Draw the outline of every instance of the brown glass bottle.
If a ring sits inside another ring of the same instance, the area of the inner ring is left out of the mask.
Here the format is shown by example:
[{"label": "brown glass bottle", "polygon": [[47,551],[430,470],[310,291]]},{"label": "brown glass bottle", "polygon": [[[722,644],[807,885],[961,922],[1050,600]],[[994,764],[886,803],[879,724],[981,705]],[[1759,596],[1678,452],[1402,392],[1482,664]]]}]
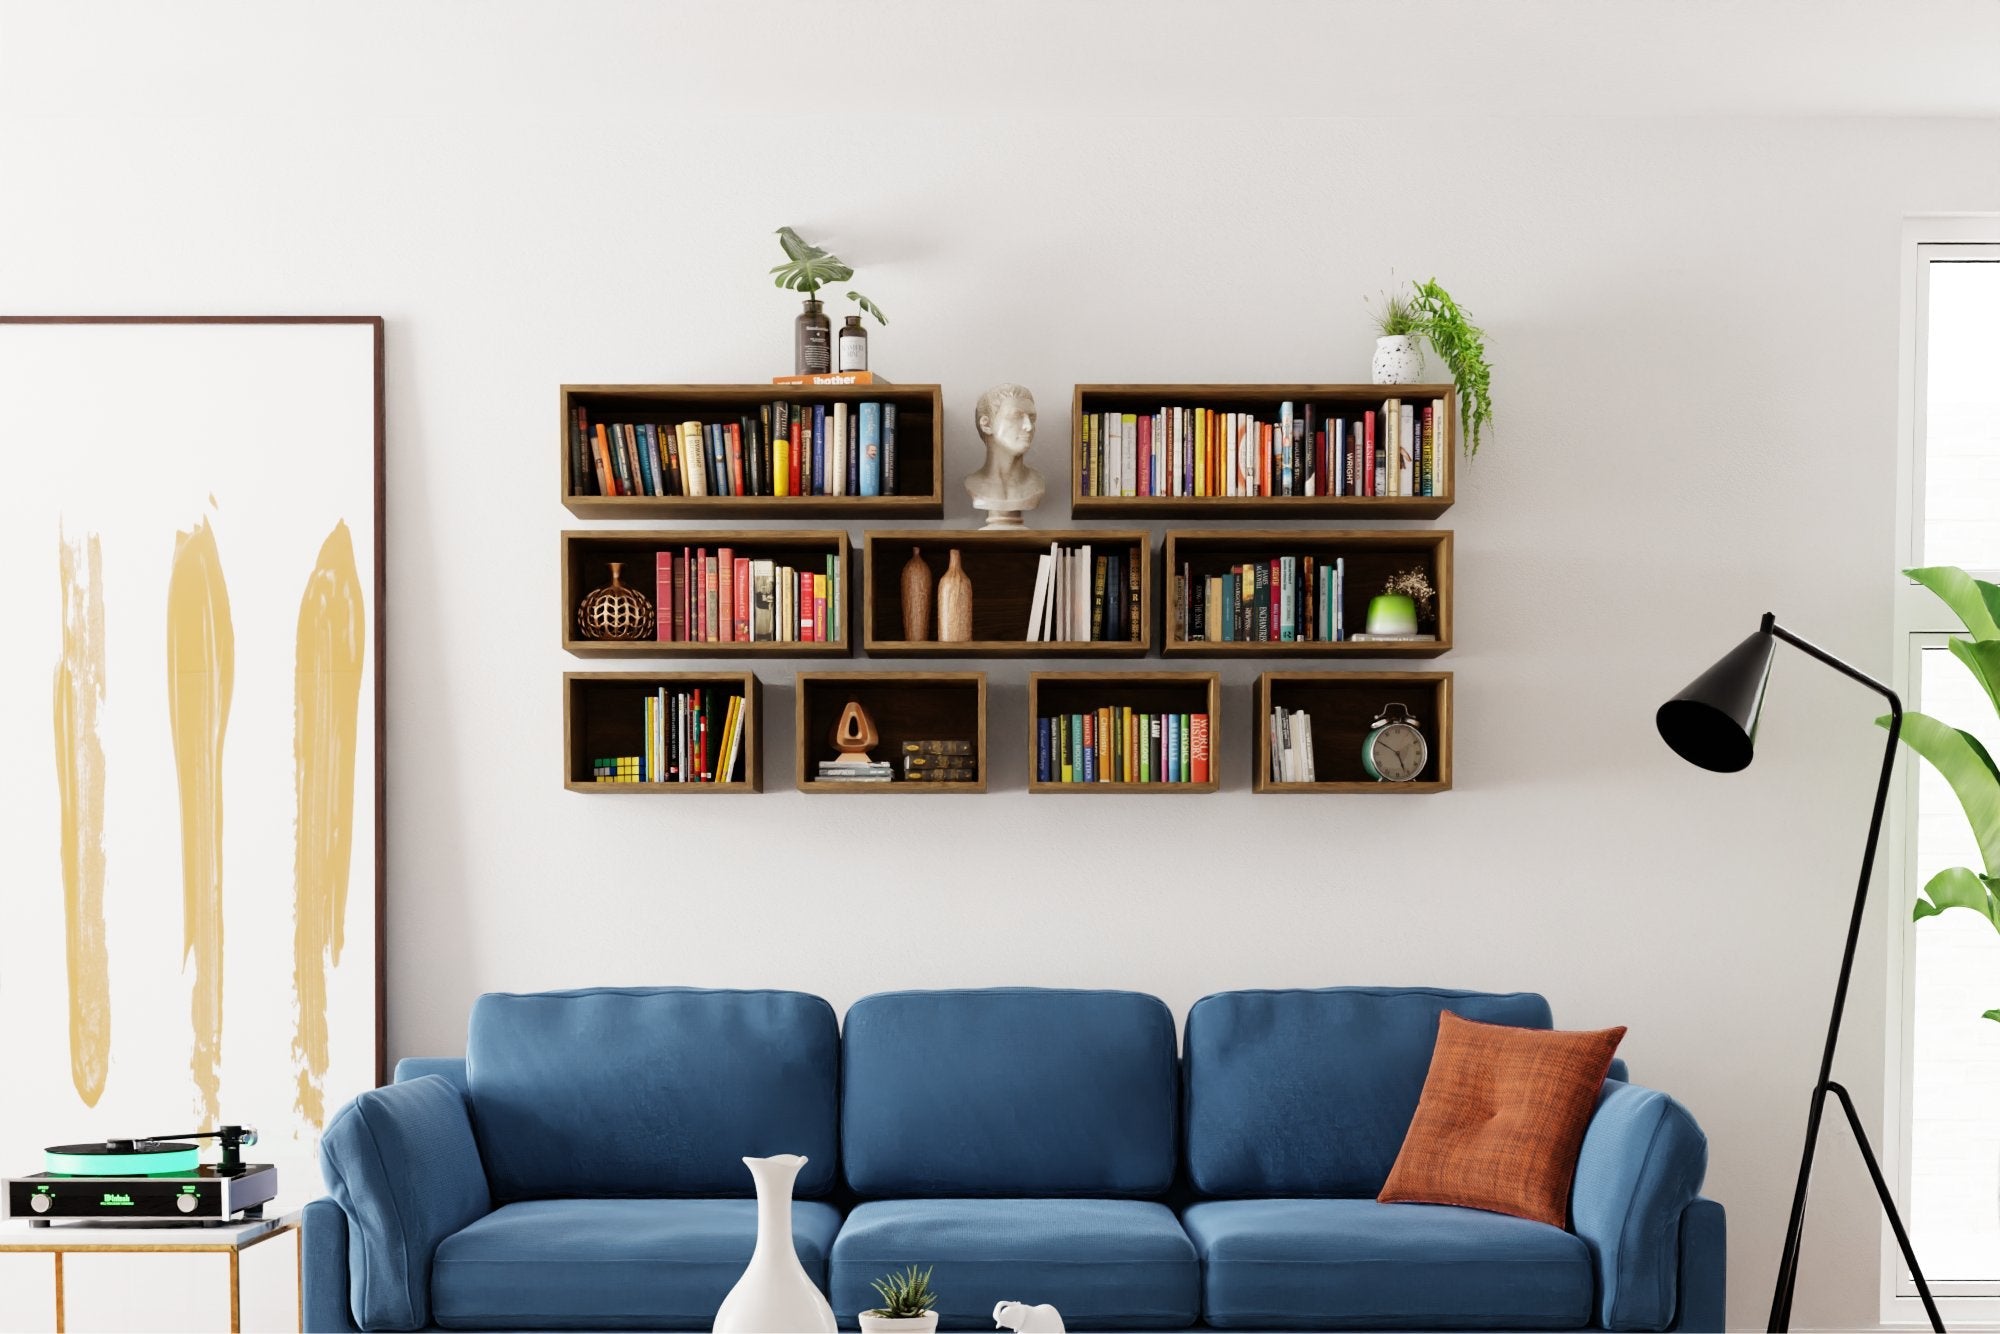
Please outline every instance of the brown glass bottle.
[{"label": "brown glass bottle", "polygon": [[831,331],[829,318],[822,312],[822,303],[816,299],[806,299],[802,313],[797,317],[795,332],[795,375],[829,374],[831,368]]},{"label": "brown glass bottle", "polygon": [[868,334],[859,315],[847,315],[838,337],[838,370],[843,373],[868,371]]}]

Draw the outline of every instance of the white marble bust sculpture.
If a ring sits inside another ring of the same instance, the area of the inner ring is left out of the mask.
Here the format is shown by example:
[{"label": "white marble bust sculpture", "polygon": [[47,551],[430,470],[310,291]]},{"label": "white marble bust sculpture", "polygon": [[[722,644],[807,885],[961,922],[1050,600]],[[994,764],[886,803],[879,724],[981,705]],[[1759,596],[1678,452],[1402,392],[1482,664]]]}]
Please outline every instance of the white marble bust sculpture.
[{"label": "white marble bust sculpture", "polygon": [[991,387],[980,396],[975,407],[975,425],[987,452],[984,466],[964,480],[974,508],[989,513],[984,529],[1016,529],[1024,527],[1022,513],[1038,506],[1045,492],[1045,482],[1037,471],[1026,464],[1024,456],[1032,443],[1038,417],[1032,393],[1021,385],[1009,383]]}]

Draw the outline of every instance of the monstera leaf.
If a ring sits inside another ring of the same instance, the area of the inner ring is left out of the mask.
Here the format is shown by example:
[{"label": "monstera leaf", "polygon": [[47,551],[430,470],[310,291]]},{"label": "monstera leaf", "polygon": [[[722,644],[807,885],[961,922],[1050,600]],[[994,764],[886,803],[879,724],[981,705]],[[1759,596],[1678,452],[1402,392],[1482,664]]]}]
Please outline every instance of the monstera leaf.
[{"label": "monstera leaf", "polygon": [[[1988,875],[2000,876],[2000,769],[1978,739],[1922,713],[1906,714],[1901,729],[1901,740],[1931,764],[1950,783],[1972,825]],[[1877,719],[1878,725],[1888,726],[1888,716]]]},{"label": "monstera leaf", "polygon": [[886,326],[887,322],[886,317],[877,305],[857,292],[850,290],[847,294],[848,298],[856,303],[862,311],[875,317],[880,325]]},{"label": "monstera leaf", "polygon": [[775,285],[812,295],[825,285],[844,282],[852,278],[853,270],[825,250],[807,243],[790,226],[779,228],[777,234],[789,261],[770,270],[775,276]]},{"label": "monstera leaf", "polygon": [[2000,587],[1974,578],[1958,568],[1946,566],[1910,569],[1903,572],[1936,594],[1964,624],[1968,631],[1976,641],[2000,640]]}]

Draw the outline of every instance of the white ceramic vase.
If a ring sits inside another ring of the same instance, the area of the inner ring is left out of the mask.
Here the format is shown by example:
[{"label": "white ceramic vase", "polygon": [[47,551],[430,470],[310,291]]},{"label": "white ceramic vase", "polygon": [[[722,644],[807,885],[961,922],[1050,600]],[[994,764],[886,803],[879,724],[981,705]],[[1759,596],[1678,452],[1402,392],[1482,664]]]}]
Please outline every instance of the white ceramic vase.
[{"label": "white ceramic vase", "polygon": [[712,1327],[715,1334],[836,1334],[837,1324],[828,1301],[806,1273],[794,1248],[791,1213],[795,1179],[808,1158],[798,1155],[742,1159],[754,1178],[757,1202],[758,1229],[754,1252],[744,1273],[722,1302]]},{"label": "white ceramic vase", "polygon": [[879,1317],[866,1312],[860,1313],[857,1317],[862,1334],[935,1334],[938,1323],[937,1311],[931,1311],[920,1317],[901,1318]]},{"label": "white ceramic vase", "polygon": [[1421,382],[1423,367],[1422,358],[1414,337],[1410,335],[1390,335],[1378,337],[1372,361],[1372,382],[1378,384],[1400,384]]}]

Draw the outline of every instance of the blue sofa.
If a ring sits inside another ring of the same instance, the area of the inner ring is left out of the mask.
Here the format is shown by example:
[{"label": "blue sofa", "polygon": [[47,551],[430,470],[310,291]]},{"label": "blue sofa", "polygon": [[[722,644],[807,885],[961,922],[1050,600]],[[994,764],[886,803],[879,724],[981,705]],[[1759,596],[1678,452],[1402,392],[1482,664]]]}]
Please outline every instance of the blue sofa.
[{"label": "blue sofa", "polygon": [[1441,1010],[1491,1022],[1548,1028],[1550,1009],[1539,995],[1380,988],[1230,992],[1191,1008],[1178,1047],[1171,1013],[1159,999],[1129,992],[1015,989],[884,993],[856,1002],[841,1028],[825,1001],[799,993],[665,988],[481,996],[473,1010],[465,1060],[404,1060],[393,1085],[361,1095],[333,1117],[321,1144],[329,1195],[306,1208],[303,1267],[307,1330],[704,1329],[750,1256],[756,1221],[743,1156],[805,1153],[792,1220],[795,1249],[847,1327],[873,1300],[868,1280],[910,1262],[934,1267],[943,1329],[987,1329],[1001,1298],[1055,1303],[1072,1329],[1722,1329],[1724,1211],[1700,1196],[1707,1142],[1687,1112],[1666,1095],[1628,1083],[1621,1063],[1605,1084],[1578,1163],[1568,1229],[1460,1208],[1375,1203],[1422,1091]]}]

